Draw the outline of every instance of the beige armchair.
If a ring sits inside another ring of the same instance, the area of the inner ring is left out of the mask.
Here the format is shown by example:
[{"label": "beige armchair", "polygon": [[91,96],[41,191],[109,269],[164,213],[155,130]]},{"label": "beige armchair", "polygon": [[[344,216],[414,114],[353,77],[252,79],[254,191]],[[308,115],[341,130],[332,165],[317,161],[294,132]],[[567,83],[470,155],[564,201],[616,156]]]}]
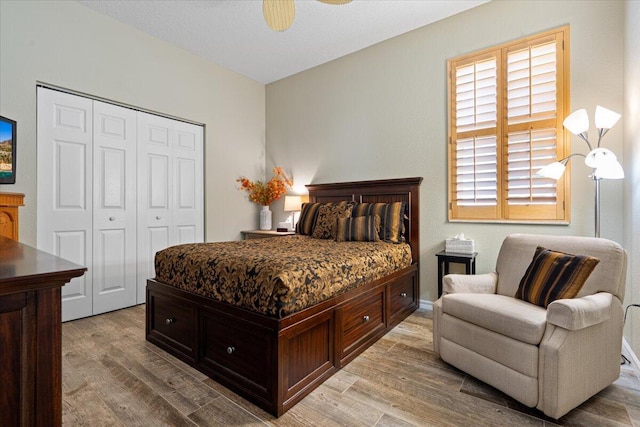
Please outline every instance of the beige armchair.
[{"label": "beige armchair", "polygon": [[[619,244],[605,239],[562,236],[526,235],[509,235],[503,242],[497,259],[496,272],[479,275],[446,275],[443,280],[443,296],[434,303],[434,317],[433,338],[434,349],[444,361],[495,387],[527,406],[537,408],[556,420],[619,378],[623,322],[622,302],[624,298],[626,267],[626,252]],[[514,298],[520,282],[532,259],[537,246],[572,254],[593,256],[600,260],[575,298],[555,300],[545,308]]]}]

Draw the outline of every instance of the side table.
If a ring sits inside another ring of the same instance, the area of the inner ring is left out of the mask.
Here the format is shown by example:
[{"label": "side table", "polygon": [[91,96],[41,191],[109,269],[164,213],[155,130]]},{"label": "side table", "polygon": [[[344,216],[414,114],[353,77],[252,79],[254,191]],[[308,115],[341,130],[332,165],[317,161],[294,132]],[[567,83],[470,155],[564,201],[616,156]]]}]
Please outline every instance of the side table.
[{"label": "side table", "polygon": [[475,263],[477,252],[471,253],[472,254],[447,252],[443,250],[435,254],[438,259],[438,299],[442,294],[442,280],[444,276],[450,272],[449,263],[457,263],[464,264],[466,274],[476,274],[476,265]]},{"label": "side table", "polygon": [[284,236],[295,235],[295,231],[278,232],[275,230],[244,230],[240,232],[243,234],[245,240],[261,238],[280,237]]}]

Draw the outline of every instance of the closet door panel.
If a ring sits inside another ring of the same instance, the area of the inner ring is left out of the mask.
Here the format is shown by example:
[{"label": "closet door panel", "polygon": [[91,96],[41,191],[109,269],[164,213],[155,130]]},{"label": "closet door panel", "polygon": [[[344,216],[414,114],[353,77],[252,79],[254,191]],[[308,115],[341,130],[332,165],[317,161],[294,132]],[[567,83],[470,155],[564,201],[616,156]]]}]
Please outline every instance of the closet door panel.
[{"label": "closet door panel", "polygon": [[146,280],[155,276],[154,259],[157,251],[176,244],[202,242],[204,234],[203,227],[204,210],[203,189],[203,127],[140,112],[138,116],[138,209],[139,213],[138,234],[138,304],[146,301]]},{"label": "closet door panel", "polygon": [[177,182],[176,205],[177,209],[183,211],[187,210],[194,211],[196,208],[195,183],[196,169],[195,160],[192,159],[176,158],[177,176]]},{"label": "closet door panel", "polygon": [[[92,232],[93,210],[92,198],[93,178],[93,104],[91,100],[81,97],[43,88],[37,88],[37,163],[38,167],[37,182],[37,245],[40,249],[92,269],[93,251]],[[92,315],[93,294],[92,289],[92,276],[88,273],[73,280],[62,288],[63,321]]]},{"label": "closet door panel", "polygon": [[193,243],[199,241],[196,231],[196,226],[177,226],[177,236],[178,244]]},{"label": "closet door panel", "polygon": [[136,187],[136,138],[137,117],[135,111],[94,100],[94,186],[93,191],[94,213],[94,249],[93,290],[94,294],[93,315],[130,306],[136,304],[136,224],[137,220]]},{"label": "closet door panel", "polygon": [[177,244],[187,243],[202,242],[204,238],[204,228],[203,165],[203,127],[181,122],[176,122],[175,126],[176,134],[174,155],[176,172],[174,222],[175,220]]},{"label": "closet door panel", "polygon": [[[92,280],[90,275],[86,273],[84,275],[72,280],[62,288],[62,293],[63,313],[62,320],[64,321],[79,317],[85,317],[91,315],[92,289]],[[65,259],[80,265],[89,265],[91,259],[87,258],[87,254],[91,254],[91,248],[87,248],[87,242],[91,241],[90,231],[85,230],[72,230],[68,231],[58,231],[54,232],[54,241],[52,253]]]},{"label": "closet door panel", "polygon": [[[126,275],[127,265],[127,233],[126,229],[109,228],[111,229],[105,229],[97,230],[94,237],[95,246],[94,253],[99,254],[100,258],[94,263],[94,281],[96,306],[98,306],[98,300],[107,296],[108,294],[121,292],[126,289],[127,281]],[[93,314],[98,314],[95,309]],[[128,306],[133,305],[129,302]]]},{"label": "closet door panel", "polygon": [[161,154],[147,153],[147,160],[148,179],[147,184],[147,199],[146,206],[150,214],[159,213],[164,214],[166,218],[170,208],[169,203],[170,180],[169,173],[169,156]]},{"label": "closet door panel", "polygon": [[173,197],[173,174],[172,149],[170,141],[172,121],[164,118],[145,113],[138,112],[138,168],[137,172],[138,180],[138,238],[137,303],[143,303],[146,299],[146,280],[155,277],[154,261],[156,252],[169,246],[175,241],[173,226],[173,219],[171,201]]},{"label": "closet door panel", "polygon": [[169,227],[165,226],[158,227],[147,227],[147,244],[146,246],[148,251],[144,258],[145,262],[142,273],[144,277],[144,282],[145,286],[142,288],[146,290],[146,279],[155,277],[155,253],[170,246],[169,241]]},{"label": "closet door panel", "polygon": [[57,139],[53,139],[53,150],[54,154],[52,159],[53,177],[52,185],[53,189],[54,204],[56,211],[69,210],[79,211],[81,216],[88,210],[87,191],[86,167],[87,149],[87,144],[84,142],[74,142]]}]

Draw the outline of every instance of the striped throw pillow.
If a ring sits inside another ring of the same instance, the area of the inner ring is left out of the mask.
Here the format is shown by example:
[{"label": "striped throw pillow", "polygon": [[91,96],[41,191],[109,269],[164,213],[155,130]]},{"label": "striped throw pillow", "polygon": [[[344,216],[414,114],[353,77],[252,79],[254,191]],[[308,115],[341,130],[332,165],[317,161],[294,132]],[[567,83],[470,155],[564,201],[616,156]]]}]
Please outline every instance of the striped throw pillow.
[{"label": "striped throw pillow", "polygon": [[572,298],[576,296],[593,270],[600,260],[594,257],[583,255],[573,255],[544,248],[539,246],[536,250],[532,261],[520,282],[515,298],[520,299],[545,308],[552,302],[557,299]]},{"label": "striped throw pillow", "polygon": [[363,241],[368,242],[379,241],[380,216],[376,215],[371,216],[363,216],[347,218],[342,218],[338,219],[336,237],[336,241]]},{"label": "striped throw pillow", "polygon": [[319,208],[322,204],[320,203],[303,203],[301,208],[301,212],[298,223],[296,225],[296,233],[302,235],[311,235],[313,231]]},{"label": "striped throw pillow", "polygon": [[380,230],[379,235],[381,240],[388,242],[397,243],[404,242],[404,233],[405,229],[404,224],[404,202],[394,202],[390,203],[357,203],[354,207],[352,213],[352,217],[369,216],[378,215],[380,218]]}]

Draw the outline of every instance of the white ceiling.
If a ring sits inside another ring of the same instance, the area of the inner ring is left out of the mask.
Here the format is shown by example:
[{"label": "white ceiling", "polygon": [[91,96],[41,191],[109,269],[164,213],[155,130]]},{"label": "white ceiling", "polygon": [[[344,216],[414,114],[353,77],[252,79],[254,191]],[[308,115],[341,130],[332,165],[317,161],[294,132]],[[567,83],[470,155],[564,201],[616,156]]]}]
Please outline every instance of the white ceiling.
[{"label": "white ceiling", "polygon": [[296,14],[293,25],[284,32],[275,32],[269,29],[262,16],[262,0],[78,0],[81,4],[194,53],[224,67],[266,84],[305,70],[479,5],[490,0],[357,0],[345,5],[329,5],[313,0],[295,0]]}]

